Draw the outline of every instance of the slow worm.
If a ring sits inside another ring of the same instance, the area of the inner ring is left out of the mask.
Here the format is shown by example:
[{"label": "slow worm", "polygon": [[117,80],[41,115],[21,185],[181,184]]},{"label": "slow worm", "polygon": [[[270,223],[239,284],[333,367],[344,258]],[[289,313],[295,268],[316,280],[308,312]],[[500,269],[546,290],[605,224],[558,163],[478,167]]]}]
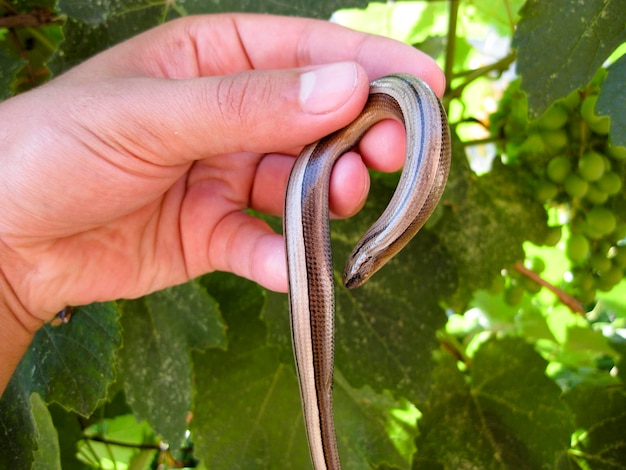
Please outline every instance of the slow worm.
[{"label": "slow worm", "polygon": [[328,203],[329,179],[333,165],[340,156],[356,146],[366,131],[376,123],[385,119],[394,119],[403,123],[406,131],[406,154],[404,167],[397,187],[387,208],[357,244],[347,261],[343,277],[344,284],[351,288],[359,286],[408,243],[431,215],[442,194],[447,178],[450,161],[450,138],[446,115],[437,97],[423,81],[410,75],[395,74],[372,81],[368,101],[362,113],[348,126],[304,148],[297,160],[289,178],[285,203],[284,222],[288,267],[290,314],[293,346],[305,423],[311,457],[315,470],[333,470],[340,469],[333,415],[332,398],[334,347],[334,299],[333,270],[330,241]]}]

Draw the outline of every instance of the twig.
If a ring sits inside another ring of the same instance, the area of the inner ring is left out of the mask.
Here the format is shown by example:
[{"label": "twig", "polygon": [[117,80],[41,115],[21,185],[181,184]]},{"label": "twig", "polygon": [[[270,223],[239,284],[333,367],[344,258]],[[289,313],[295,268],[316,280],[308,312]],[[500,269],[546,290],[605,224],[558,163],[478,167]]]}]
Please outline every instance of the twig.
[{"label": "twig", "polygon": [[573,313],[577,314],[584,315],[585,311],[580,301],[565,292],[559,288],[546,281],[533,271],[525,267],[522,262],[518,262],[513,266],[516,270],[533,281],[542,286],[545,287],[556,295],[560,301],[570,309]]},{"label": "twig", "polygon": [[451,0],[449,6],[448,30],[447,35],[447,39],[445,60],[444,71],[446,79],[446,95],[451,91],[451,83],[453,76],[453,71],[455,54],[456,38],[456,27],[458,19],[459,0]]},{"label": "twig", "polygon": [[35,8],[26,13],[20,12],[10,13],[0,17],[0,28],[36,27],[41,27],[55,24],[59,24],[64,21],[48,8]]},{"label": "twig", "polygon": [[119,441],[111,440],[102,437],[96,436],[92,436],[90,437],[85,437],[84,440],[93,442],[97,442],[109,445],[110,446],[124,447],[129,448],[149,450],[162,450],[158,444],[137,444]]},{"label": "twig", "polygon": [[502,71],[506,70],[515,60],[515,53],[511,52],[506,56],[499,60],[491,64],[472,70],[458,74],[457,77],[463,76],[467,77],[463,83],[456,87],[451,92],[449,99],[460,97],[464,89],[475,80],[482,77],[495,70]]}]

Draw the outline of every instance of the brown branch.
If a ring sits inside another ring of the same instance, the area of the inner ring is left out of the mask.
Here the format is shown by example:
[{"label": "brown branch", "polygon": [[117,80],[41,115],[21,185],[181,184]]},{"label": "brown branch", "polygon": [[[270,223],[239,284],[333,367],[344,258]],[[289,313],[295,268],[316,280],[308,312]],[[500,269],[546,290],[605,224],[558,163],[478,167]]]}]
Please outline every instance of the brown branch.
[{"label": "brown branch", "polygon": [[568,307],[573,313],[584,315],[585,311],[580,301],[565,292],[559,288],[546,281],[533,271],[525,267],[522,262],[517,262],[514,267],[519,272],[523,275],[554,293],[562,303]]},{"label": "brown branch", "polygon": [[9,28],[7,29],[23,27],[42,27],[62,23],[62,19],[57,16],[48,8],[35,8],[27,13],[18,12],[5,14],[4,16],[0,16],[0,28]]}]

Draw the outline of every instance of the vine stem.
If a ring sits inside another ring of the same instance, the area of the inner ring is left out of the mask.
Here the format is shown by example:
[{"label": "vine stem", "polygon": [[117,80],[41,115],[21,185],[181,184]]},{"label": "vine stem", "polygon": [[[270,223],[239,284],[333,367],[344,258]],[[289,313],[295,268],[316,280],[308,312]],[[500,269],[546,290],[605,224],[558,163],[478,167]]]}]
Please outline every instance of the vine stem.
[{"label": "vine stem", "polygon": [[458,74],[456,77],[466,77],[465,81],[454,89],[455,90],[450,91],[449,100],[460,97],[464,89],[475,80],[482,77],[495,70],[502,72],[510,67],[510,66],[515,60],[516,56],[513,51],[506,56],[499,60],[483,67]]},{"label": "vine stem", "polygon": [[0,17],[0,28],[6,28],[8,29],[22,27],[41,27],[55,24],[59,24],[63,22],[62,18],[57,17],[49,8],[33,8],[32,10],[26,13],[18,12],[14,11],[8,15]]},{"label": "vine stem", "polygon": [[[448,30],[447,35],[447,40],[444,70],[446,81],[446,87],[445,94],[447,95],[451,90],[451,84],[453,76],[453,71],[455,54],[456,38],[456,30],[458,18],[459,0],[451,0],[449,4]],[[448,99],[446,103],[450,103]]]},{"label": "vine stem", "polygon": [[101,443],[105,444],[109,446],[114,446],[128,448],[148,450],[165,450],[158,444],[138,444],[119,441],[108,439],[98,436],[93,436],[89,437],[85,437],[84,440],[88,441]]},{"label": "vine stem", "polygon": [[522,262],[517,262],[514,266],[515,270],[519,272],[533,281],[542,286],[545,287],[556,295],[560,301],[570,309],[574,314],[584,315],[585,311],[580,301],[564,291],[548,282],[542,278],[535,272],[525,267]]}]

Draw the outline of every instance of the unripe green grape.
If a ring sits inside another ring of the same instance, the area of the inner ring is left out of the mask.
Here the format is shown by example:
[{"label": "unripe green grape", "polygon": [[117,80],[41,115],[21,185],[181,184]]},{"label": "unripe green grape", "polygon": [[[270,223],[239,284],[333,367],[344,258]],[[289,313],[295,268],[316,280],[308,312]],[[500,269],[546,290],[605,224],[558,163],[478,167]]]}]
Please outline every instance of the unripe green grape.
[{"label": "unripe green grape", "polygon": [[605,135],[609,133],[610,120],[608,116],[599,116],[595,114],[595,107],[598,99],[598,95],[588,95],[583,101],[580,109],[581,115],[594,133]]},{"label": "unripe green grape", "polygon": [[586,259],[589,254],[590,249],[590,245],[588,239],[582,234],[573,234],[568,238],[566,249],[566,253],[569,259],[575,263],[582,263]]},{"label": "unripe green grape", "polygon": [[566,123],[569,117],[568,112],[564,107],[557,103],[549,107],[537,120],[535,124],[538,127],[549,130],[554,130],[562,128]]},{"label": "unripe green grape", "polygon": [[561,104],[566,110],[571,111],[579,107],[581,102],[581,95],[578,89],[572,92],[561,100]]},{"label": "unripe green grape", "polygon": [[612,232],[611,237],[613,241],[618,242],[626,238],[626,222],[622,221],[618,221],[615,230]]},{"label": "unripe green grape", "polygon": [[606,291],[610,290],[623,279],[623,268],[617,266],[613,266],[607,270],[599,272],[598,280],[597,278],[596,283],[596,287],[601,290]]},{"label": "unripe green grape", "polygon": [[579,295],[578,294],[578,299],[581,303],[586,304],[593,303],[596,297],[596,290],[592,288],[590,289],[581,291]]},{"label": "unripe green grape", "polygon": [[585,224],[583,232],[586,237],[591,240],[598,240],[604,237],[605,233],[602,232],[592,225],[586,222],[585,223]]},{"label": "unripe green grape", "polygon": [[537,184],[534,191],[536,199],[540,202],[546,202],[551,200],[555,198],[558,193],[558,189],[556,185],[550,181],[544,180],[540,180]]},{"label": "unripe green grape", "polygon": [[584,154],[580,159],[578,163],[578,169],[579,173],[586,181],[590,182],[599,180],[602,176],[605,168],[603,156],[597,152],[589,151]]},{"label": "unripe green grape", "polygon": [[556,183],[563,183],[566,177],[571,171],[571,165],[570,161],[567,157],[560,155],[562,156],[557,156],[551,159],[547,166],[546,171],[547,175],[549,179]]},{"label": "unripe green grape", "polygon": [[520,146],[520,152],[526,154],[533,156],[545,155],[547,150],[546,146],[540,134],[536,133],[530,133]]},{"label": "unripe green grape", "polygon": [[602,190],[595,184],[590,184],[587,192],[585,195],[585,199],[594,204],[604,204],[607,200],[609,196],[608,193]]},{"label": "unripe green grape", "polygon": [[595,253],[590,256],[589,265],[596,271],[605,271],[611,268],[612,264],[611,260],[607,258],[604,254],[600,253]]},{"label": "unripe green grape", "polygon": [[596,246],[594,252],[599,253],[603,255],[608,258],[610,252],[613,244],[608,240],[601,240]]},{"label": "unripe green grape", "polygon": [[595,107],[597,102],[598,96],[597,94],[593,94],[585,97],[582,101],[580,108],[581,117],[587,122],[592,121],[596,118],[595,111]]},{"label": "unripe green grape", "polygon": [[597,184],[600,189],[605,192],[609,195],[614,195],[619,193],[622,187],[622,183],[621,179],[617,173],[610,171],[604,173],[602,177],[598,180]]},{"label": "unripe green grape", "polygon": [[556,129],[554,130],[542,130],[541,133],[542,138],[547,148],[555,152],[563,149],[567,146],[569,139],[567,132],[561,129]]},{"label": "unripe green grape", "polygon": [[616,264],[617,265],[622,268],[626,268],[626,245],[621,245],[623,246],[619,246],[615,247],[615,252],[614,257],[613,259]]},{"label": "unripe green grape", "polygon": [[583,272],[579,272],[575,274],[572,284],[579,289],[583,291],[593,289],[595,284],[594,278],[591,273],[585,271]]},{"label": "unripe green grape", "polygon": [[554,227],[549,227],[543,242],[544,245],[552,247],[557,245],[561,238],[562,230],[562,226],[552,226]]},{"label": "unripe green grape", "polygon": [[587,181],[578,175],[571,172],[564,180],[564,188],[567,193],[572,197],[576,198],[580,198],[584,196],[588,189],[589,185]]},{"label": "unripe green grape", "polygon": [[605,136],[609,134],[610,128],[610,118],[607,116],[598,116],[598,119],[596,121],[588,123],[590,128],[594,133]]},{"label": "unripe green grape", "polygon": [[586,219],[589,225],[594,230],[603,235],[610,234],[616,227],[617,220],[615,216],[608,208],[600,206],[595,206],[586,213]]},{"label": "unripe green grape", "polygon": [[614,146],[610,144],[609,144],[607,148],[607,152],[609,156],[617,160],[625,160],[626,158],[626,147],[618,146]]}]

